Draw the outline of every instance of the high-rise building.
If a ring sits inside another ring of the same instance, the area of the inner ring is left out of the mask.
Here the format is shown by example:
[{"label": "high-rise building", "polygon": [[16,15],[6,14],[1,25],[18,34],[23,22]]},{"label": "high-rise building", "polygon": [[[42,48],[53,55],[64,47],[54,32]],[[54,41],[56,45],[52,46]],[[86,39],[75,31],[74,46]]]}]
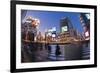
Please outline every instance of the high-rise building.
[{"label": "high-rise building", "polygon": [[[82,25],[84,34],[85,40],[89,40],[90,38],[90,14],[86,13],[81,13],[80,16],[80,21]],[[90,59],[90,42],[86,42],[88,43],[83,44],[82,55],[82,59]]]},{"label": "high-rise building", "polygon": [[61,32],[66,32],[71,30],[72,28],[73,30],[73,26],[71,22],[68,17],[63,17],[65,18],[61,18],[60,23],[60,28]]},{"label": "high-rise building", "polygon": [[89,30],[90,26],[90,14],[84,13],[80,13],[80,21],[82,25],[83,28],[85,26],[88,27]]},{"label": "high-rise building", "polygon": [[70,36],[76,37],[77,36],[76,31],[76,30],[73,26],[69,18],[67,17],[65,17],[61,19],[60,22],[60,27],[61,33],[67,33],[65,32],[69,33],[69,37]]},{"label": "high-rise building", "polygon": [[21,10],[21,20],[22,22],[25,17],[27,13],[27,10]]}]

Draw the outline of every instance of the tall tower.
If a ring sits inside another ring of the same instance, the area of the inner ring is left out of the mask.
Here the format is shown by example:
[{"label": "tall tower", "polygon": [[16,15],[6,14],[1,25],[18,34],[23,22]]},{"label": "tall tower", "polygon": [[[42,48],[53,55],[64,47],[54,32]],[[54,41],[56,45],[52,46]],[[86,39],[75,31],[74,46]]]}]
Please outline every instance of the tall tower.
[{"label": "tall tower", "polygon": [[61,33],[63,33],[68,32],[70,36],[74,36],[75,37],[76,36],[75,33],[76,32],[69,18],[67,17],[65,17],[61,19],[60,22],[60,27]]},{"label": "tall tower", "polygon": [[[90,15],[89,14],[81,13],[80,16],[80,21],[83,28],[83,29],[85,40],[88,39],[89,41],[90,37]],[[88,43],[83,44],[82,55],[82,59],[90,59],[90,42],[86,42]]]},{"label": "tall tower", "polygon": [[80,21],[82,25],[82,27],[86,26],[89,30],[90,28],[90,14],[82,13],[80,13]]},{"label": "tall tower", "polygon": [[60,23],[60,28],[61,32],[64,32],[69,31],[74,28],[73,27],[73,26],[71,22],[68,17],[63,17],[65,18],[61,18]]},{"label": "tall tower", "polygon": [[27,13],[27,10],[21,10],[21,21],[24,19]]}]

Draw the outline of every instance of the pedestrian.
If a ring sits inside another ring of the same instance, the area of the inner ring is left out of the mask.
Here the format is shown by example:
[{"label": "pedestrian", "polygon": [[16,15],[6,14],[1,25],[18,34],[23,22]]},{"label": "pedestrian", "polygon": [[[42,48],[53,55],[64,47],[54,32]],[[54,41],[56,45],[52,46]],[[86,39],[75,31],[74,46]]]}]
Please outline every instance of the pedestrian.
[{"label": "pedestrian", "polygon": [[56,61],[59,56],[60,54],[61,56],[61,53],[59,45],[57,44],[55,53],[56,57]]}]

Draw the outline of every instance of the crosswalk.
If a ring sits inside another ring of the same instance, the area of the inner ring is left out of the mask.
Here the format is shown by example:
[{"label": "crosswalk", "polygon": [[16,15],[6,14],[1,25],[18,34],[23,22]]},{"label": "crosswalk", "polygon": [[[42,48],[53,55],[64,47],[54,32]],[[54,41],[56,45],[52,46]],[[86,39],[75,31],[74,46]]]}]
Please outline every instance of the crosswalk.
[{"label": "crosswalk", "polygon": [[82,59],[90,59],[90,47],[89,43],[86,47],[86,45],[83,46],[82,53]]},{"label": "crosswalk", "polygon": [[[62,55],[56,56],[55,53],[55,45],[51,45],[52,50],[48,57],[49,59],[53,61],[58,61],[56,60],[60,61],[58,60],[62,61],[66,60],[64,55],[60,54]],[[81,56],[80,57],[82,58],[79,58],[83,60],[90,59],[90,47],[89,43],[86,47],[86,43],[85,46],[84,44],[82,48],[79,48],[83,50],[81,52],[80,50]]]},{"label": "crosswalk", "polygon": [[64,61],[65,60],[63,55],[56,56],[55,54],[51,54],[47,57],[52,61]]},{"label": "crosswalk", "polygon": [[[34,62],[33,61],[39,62],[48,61],[63,61],[68,60],[68,59],[69,58],[65,56],[67,55],[68,56],[71,58],[69,59],[70,60],[74,59],[70,57],[72,57],[74,56],[70,56],[76,51],[73,52],[72,50],[71,54],[66,54],[62,53],[66,51],[64,50],[69,48],[68,47],[66,48],[62,47],[65,45],[62,46],[60,45],[61,50],[59,50],[63,52],[59,55],[57,57],[55,53],[56,49],[56,45],[50,45],[51,47],[51,51],[49,54],[48,50],[45,49],[43,50],[32,52],[30,52],[31,50],[27,48],[26,50],[26,48],[22,49],[22,54],[23,54],[22,58],[22,62],[32,62],[30,61]],[[87,45],[83,45],[83,47],[78,49],[82,49],[83,50],[79,51],[81,54],[81,56],[80,61],[82,59],[83,60],[90,59],[90,45],[89,44]],[[77,55],[76,54],[75,59],[77,59]],[[67,53],[70,53],[68,51],[70,50],[67,50]]]},{"label": "crosswalk", "polygon": [[50,45],[51,47],[51,51],[48,55],[49,60],[54,61],[61,61],[65,60],[64,57],[65,56],[61,54],[57,56],[56,57],[55,51],[56,53],[56,45]]}]

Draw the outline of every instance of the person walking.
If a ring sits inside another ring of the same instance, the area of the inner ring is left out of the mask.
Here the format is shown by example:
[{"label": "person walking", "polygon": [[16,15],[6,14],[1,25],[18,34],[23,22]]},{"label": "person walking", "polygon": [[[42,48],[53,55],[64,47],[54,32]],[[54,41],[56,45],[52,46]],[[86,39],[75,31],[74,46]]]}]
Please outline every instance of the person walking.
[{"label": "person walking", "polygon": [[56,59],[57,61],[60,54],[61,56],[61,53],[59,45],[57,44],[55,53],[56,57]]}]

